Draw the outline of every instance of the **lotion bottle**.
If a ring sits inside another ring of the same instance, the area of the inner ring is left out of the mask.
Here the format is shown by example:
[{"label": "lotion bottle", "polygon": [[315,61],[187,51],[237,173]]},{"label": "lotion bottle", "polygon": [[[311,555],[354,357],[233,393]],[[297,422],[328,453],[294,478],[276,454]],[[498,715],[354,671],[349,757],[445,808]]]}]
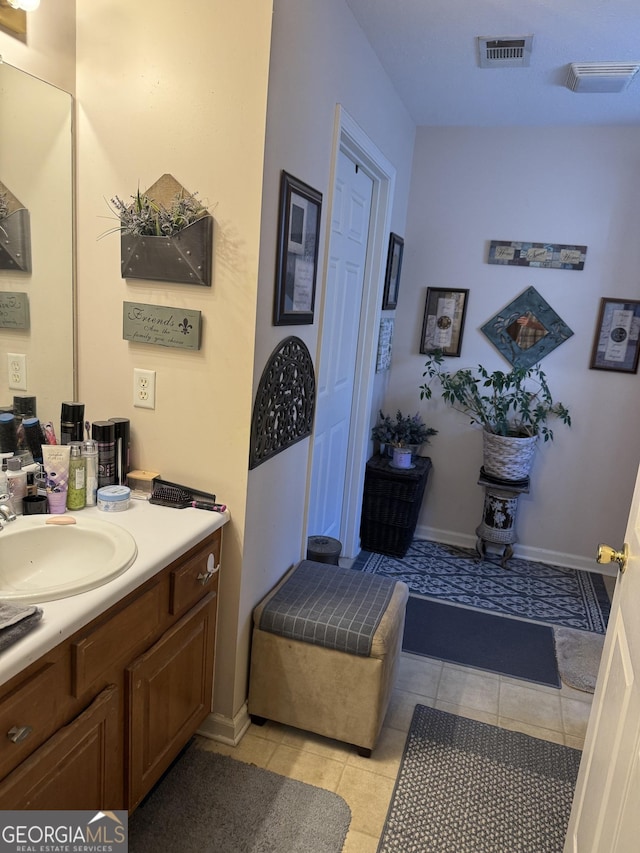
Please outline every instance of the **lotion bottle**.
[{"label": "lotion bottle", "polygon": [[11,457],[7,462],[7,474],[8,488],[14,511],[18,515],[23,515],[23,498],[25,497],[27,489],[27,476],[26,472],[22,470],[22,464],[20,458],[16,457]]},{"label": "lotion bottle", "polygon": [[83,444],[79,441],[72,441],[68,443],[70,447],[69,476],[67,495],[67,509],[72,510],[78,510],[84,508],[86,501],[86,458],[81,455]]}]

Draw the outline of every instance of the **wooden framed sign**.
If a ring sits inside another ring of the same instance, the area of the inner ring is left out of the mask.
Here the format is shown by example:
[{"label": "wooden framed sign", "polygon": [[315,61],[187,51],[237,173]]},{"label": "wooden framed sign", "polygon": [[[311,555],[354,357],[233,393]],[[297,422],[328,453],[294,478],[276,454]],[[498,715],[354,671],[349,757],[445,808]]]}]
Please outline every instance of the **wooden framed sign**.
[{"label": "wooden framed sign", "polygon": [[201,342],[201,311],[129,302],[123,302],[123,338],[132,342],[150,344],[187,350],[199,350]]}]

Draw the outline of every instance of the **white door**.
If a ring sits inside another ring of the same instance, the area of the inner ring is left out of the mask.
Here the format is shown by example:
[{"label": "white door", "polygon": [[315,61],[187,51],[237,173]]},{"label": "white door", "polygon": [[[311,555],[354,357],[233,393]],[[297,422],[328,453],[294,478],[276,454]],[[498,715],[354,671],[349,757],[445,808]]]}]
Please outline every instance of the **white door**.
[{"label": "white door", "polygon": [[323,535],[340,539],[355,375],[373,185],[372,179],[344,151],[339,150],[331,216],[331,230],[326,279],[324,309],[321,333],[320,363],[317,372],[317,397],[314,430],[308,525],[308,535]]},{"label": "white door", "polygon": [[[640,849],[640,620],[637,615],[640,608],[640,473],[639,469],[625,537],[629,550],[626,571],[618,577],[599,674],[584,747],[565,847],[565,853],[634,853]],[[607,543],[619,550],[623,543]]]}]

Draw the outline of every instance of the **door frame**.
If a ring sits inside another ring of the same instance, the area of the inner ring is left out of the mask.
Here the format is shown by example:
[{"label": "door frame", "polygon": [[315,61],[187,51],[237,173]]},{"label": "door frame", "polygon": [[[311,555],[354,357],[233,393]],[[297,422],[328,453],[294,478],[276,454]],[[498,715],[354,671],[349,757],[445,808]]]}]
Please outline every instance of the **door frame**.
[{"label": "door frame", "polygon": [[[329,216],[333,213],[338,155],[341,150],[363,168],[373,182],[373,187],[358,340],[353,398],[346,466],[343,508],[341,524],[341,539],[344,556],[355,556],[359,548],[359,528],[365,467],[370,445],[369,433],[374,384],[377,347],[388,239],[391,228],[391,214],[395,188],[396,169],[343,107],[337,103],[335,115],[332,156],[330,173]],[[330,218],[324,250],[324,270],[316,365],[320,363],[319,355],[322,344],[326,288],[331,237]],[[310,442],[310,454],[308,460],[304,531],[308,525],[308,513],[311,485],[313,442]]]}]

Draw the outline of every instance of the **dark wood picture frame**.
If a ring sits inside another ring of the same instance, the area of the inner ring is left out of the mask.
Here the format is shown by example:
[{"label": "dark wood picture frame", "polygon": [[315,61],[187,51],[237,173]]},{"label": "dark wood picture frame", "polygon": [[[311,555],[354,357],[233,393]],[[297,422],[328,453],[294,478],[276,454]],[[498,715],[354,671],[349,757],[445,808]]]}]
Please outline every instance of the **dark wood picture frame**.
[{"label": "dark wood picture frame", "polygon": [[461,347],[469,293],[469,289],[427,288],[425,307],[420,344],[420,354],[430,354],[439,349],[446,356],[460,357]]},{"label": "dark wood picture frame", "polygon": [[391,231],[389,240],[384,289],[382,306],[382,310],[390,310],[395,309],[397,305],[403,256],[404,239]]},{"label": "dark wood picture frame", "polygon": [[590,362],[590,369],[595,369],[637,374],[640,354],[640,300],[602,297],[600,303]]},{"label": "dark wood picture frame", "polygon": [[323,194],[283,170],[281,174],[275,290],[274,297],[273,326],[313,324],[319,245],[320,221]]}]

